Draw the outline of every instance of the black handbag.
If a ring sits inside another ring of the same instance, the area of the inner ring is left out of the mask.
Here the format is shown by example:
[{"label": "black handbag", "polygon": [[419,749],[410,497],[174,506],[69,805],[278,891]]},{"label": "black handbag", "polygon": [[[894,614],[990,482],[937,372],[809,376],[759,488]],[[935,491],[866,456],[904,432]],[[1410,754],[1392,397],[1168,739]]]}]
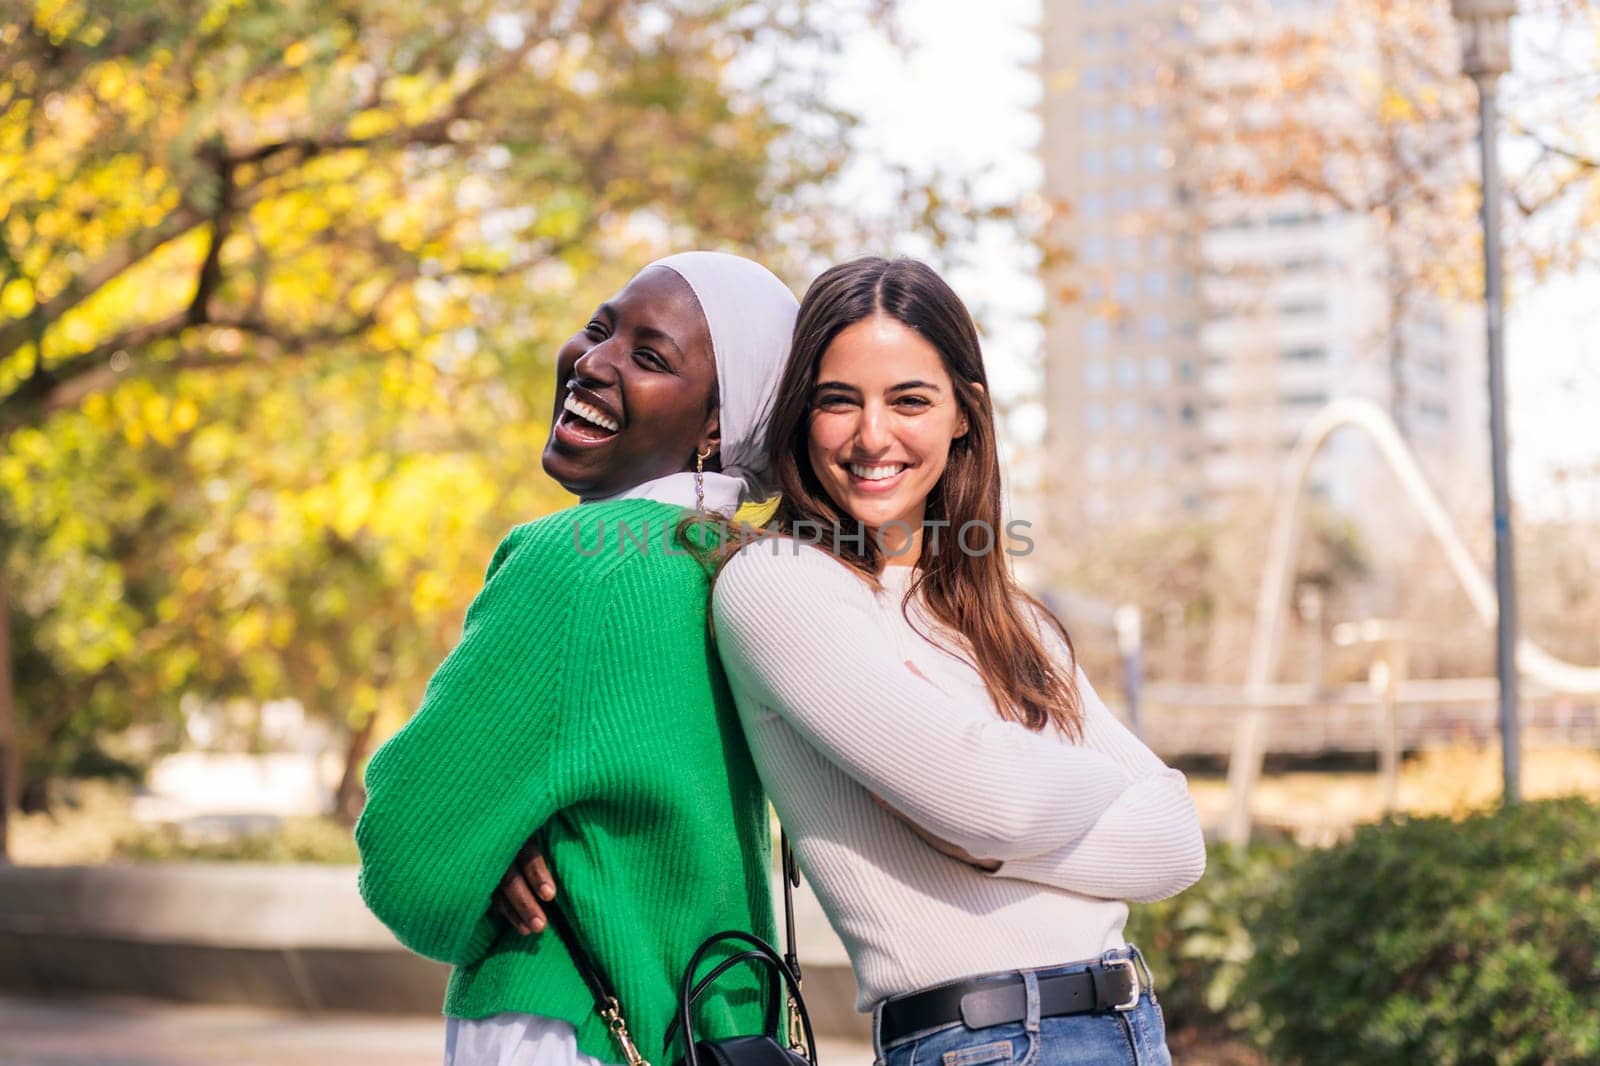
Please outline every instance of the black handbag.
[{"label": "black handbag", "polygon": [[[801,993],[800,969],[795,949],[795,929],[792,889],[799,884],[798,871],[786,835],[782,836],[782,849],[786,951],[783,957],[763,939],[741,930],[728,930],[709,937],[696,949],[680,982],[678,1012],[668,1028],[662,1051],[667,1054],[681,1030],[684,1066],[817,1066],[814,1033]],[[725,972],[740,964],[762,965],[768,976],[765,1034],[696,1041],[691,1012],[698,1001]],[[623,1054],[627,1066],[650,1066],[630,1037],[621,1004],[605,976],[562,910],[548,903],[543,905],[552,927],[564,941],[593,998],[597,1013],[607,1024]],[[728,942],[743,946],[697,978],[701,965],[714,950]],[[787,1046],[769,1034],[777,1029],[777,1010],[780,999],[787,1003]]]}]

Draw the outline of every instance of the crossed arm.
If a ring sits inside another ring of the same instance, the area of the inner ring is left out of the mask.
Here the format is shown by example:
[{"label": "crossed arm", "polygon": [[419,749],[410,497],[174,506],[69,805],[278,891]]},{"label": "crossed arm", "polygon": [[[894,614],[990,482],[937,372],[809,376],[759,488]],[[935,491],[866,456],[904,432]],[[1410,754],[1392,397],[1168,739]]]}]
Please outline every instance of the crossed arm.
[{"label": "crossed arm", "polygon": [[[1096,896],[1139,901],[1173,895],[1198,879],[1205,865],[1204,843],[1182,773],[1169,768],[1115,718],[1080,671],[1076,674],[1084,711],[1081,743],[995,719],[986,705],[981,714],[932,685],[902,658],[877,614],[870,590],[836,561],[811,548],[795,554],[743,553],[730,563],[718,581],[715,604],[719,646],[727,669],[827,757],[936,846],[998,876],[1026,880]],[[1051,627],[1040,624],[1041,638],[1060,669],[1075,670],[1069,651]],[[945,769],[962,767],[963,795],[952,796]]]}]

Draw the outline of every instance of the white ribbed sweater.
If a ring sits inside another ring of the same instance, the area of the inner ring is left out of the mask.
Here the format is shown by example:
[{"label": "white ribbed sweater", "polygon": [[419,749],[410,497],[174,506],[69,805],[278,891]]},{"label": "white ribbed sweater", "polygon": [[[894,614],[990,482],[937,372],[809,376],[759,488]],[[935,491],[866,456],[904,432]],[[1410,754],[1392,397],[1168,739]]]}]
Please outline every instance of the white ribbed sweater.
[{"label": "white ribbed sweater", "polygon": [[[749,545],[726,565],[715,584],[714,613],[718,644],[758,770],[821,904],[849,953],[865,1011],[884,998],[964,976],[1085,959],[1122,945],[1127,903],[1169,897],[1194,883],[1203,872],[1206,851],[1183,775],[1167,767],[1113,716],[1079,672],[1085,723],[1081,743],[1000,719],[976,670],[922,637],[901,614],[911,568],[888,567],[879,593],[830,555],[787,539]],[[989,875],[936,851],[872,798],[874,794],[921,827],[981,858],[1003,860],[998,872]],[[1050,627],[1043,627],[1047,647],[1065,664],[1068,652]],[[931,631],[934,622],[913,602],[920,627]]]}]

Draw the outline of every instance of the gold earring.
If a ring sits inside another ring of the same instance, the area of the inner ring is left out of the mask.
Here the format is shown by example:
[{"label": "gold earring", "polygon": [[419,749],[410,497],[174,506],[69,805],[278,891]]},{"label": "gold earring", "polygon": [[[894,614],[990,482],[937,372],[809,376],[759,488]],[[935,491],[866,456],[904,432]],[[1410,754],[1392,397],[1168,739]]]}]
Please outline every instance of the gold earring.
[{"label": "gold earring", "polygon": [[696,508],[698,512],[704,512],[704,484],[703,477],[705,460],[713,454],[714,448],[708,447],[703,455],[697,451],[695,476]]}]

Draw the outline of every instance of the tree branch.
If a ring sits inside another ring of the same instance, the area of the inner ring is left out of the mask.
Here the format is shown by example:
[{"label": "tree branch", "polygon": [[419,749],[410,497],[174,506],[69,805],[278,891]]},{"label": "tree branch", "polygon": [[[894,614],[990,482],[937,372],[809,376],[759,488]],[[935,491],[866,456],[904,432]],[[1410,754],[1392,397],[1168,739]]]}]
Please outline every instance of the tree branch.
[{"label": "tree branch", "polygon": [[200,325],[206,321],[211,297],[221,280],[221,249],[230,234],[234,208],[234,169],[219,144],[205,146],[200,155],[213,163],[217,179],[216,206],[212,220],[209,246],[197,276],[195,290],[186,314],[190,325]]},{"label": "tree branch", "polygon": [[115,352],[175,337],[191,326],[186,309],[155,321],[130,328],[32,377],[20,387],[0,400],[0,440],[19,425],[27,424],[37,412],[48,412],[70,405],[119,375],[108,366]]},{"label": "tree branch", "polygon": [[77,274],[60,293],[36,307],[25,317],[0,326],[0,360],[12,354],[63,315],[160,247],[187,233],[206,220],[204,215],[186,202],[181,204],[153,227],[124,240],[97,262]]}]

